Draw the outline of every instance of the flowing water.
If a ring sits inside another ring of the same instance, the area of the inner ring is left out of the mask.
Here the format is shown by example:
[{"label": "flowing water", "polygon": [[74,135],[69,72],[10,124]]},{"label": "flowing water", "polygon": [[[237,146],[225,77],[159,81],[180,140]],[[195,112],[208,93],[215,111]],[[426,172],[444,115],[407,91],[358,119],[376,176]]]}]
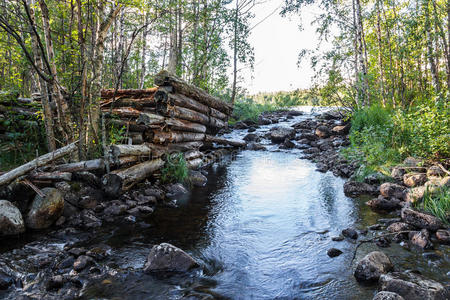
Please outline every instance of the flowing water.
[{"label": "flowing water", "polygon": [[[330,174],[317,172],[313,163],[302,159],[299,150],[279,151],[272,144],[267,151],[240,151],[230,159],[217,163],[209,170],[208,181],[206,187],[194,188],[190,194],[177,202],[178,208],[164,207],[159,209],[144,222],[111,226],[98,230],[90,244],[106,244],[112,247],[112,254],[105,263],[115,272],[109,277],[91,281],[83,289],[84,299],[179,299],[186,296],[200,296],[211,295],[216,299],[371,299],[376,288],[358,285],[352,276],[354,251],[357,243],[348,241],[335,242],[330,239],[346,227],[362,228],[375,223],[380,216],[367,209],[363,200],[349,199],[343,193],[343,180]],[[144,274],[141,270],[152,244],[167,242],[183,249],[200,262],[201,267],[186,274],[164,275],[157,276]],[[417,269],[429,277],[448,284],[449,261],[447,248],[439,249],[442,257],[432,260],[424,256],[422,252],[404,249],[395,243],[389,248],[383,249],[392,259],[397,269]],[[364,244],[359,249],[355,260],[378,247],[371,244]],[[337,258],[329,258],[325,252],[332,247],[341,249],[344,253]],[[278,125],[289,125],[311,116],[307,114]],[[246,130],[239,130],[230,134],[235,137],[246,135]],[[267,131],[271,126],[263,126],[257,131]]]}]

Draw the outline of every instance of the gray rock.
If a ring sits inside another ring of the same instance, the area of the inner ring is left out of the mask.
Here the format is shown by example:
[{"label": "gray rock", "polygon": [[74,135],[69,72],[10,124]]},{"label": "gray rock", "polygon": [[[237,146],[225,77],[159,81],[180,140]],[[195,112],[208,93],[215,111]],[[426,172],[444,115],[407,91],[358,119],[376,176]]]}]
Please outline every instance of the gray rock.
[{"label": "gray rock", "polygon": [[341,250],[334,248],[332,248],[328,250],[327,253],[328,256],[334,258],[332,257],[336,257],[342,254],[343,252]]},{"label": "gray rock", "polygon": [[295,137],[295,131],[293,128],[281,127],[275,127],[271,130],[270,135],[270,140],[274,143],[282,143],[284,142],[286,138],[291,139]]},{"label": "gray rock", "polygon": [[404,208],[401,212],[401,216],[403,221],[409,224],[422,229],[427,229],[432,231],[436,231],[441,228],[443,228],[443,223],[437,218],[431,215],[419,212],[408,208]]},{"label": "gray rock", "polygon": [[332,128],[331,133],[334,135],[345,135],[349,133],[350,129],[350,122],[349,124],[343,125],[339,125]]},{"label": "gray rock", "polygon": [[189,177],[188,179],[191,184],[198,187],[202,187],[206,185],[207,181],[208,181],[206,176],[203,175],[200,171],[196,171],[190,170],[189,173]]},{"label": "gray rock", "polygon": [[287,149],[291,149],[295,147],[295,143],[289,140],[290,139],[285,139],[285,140],[282,145],[283,147]]},{"label": "gray rock", "polygon": [[403,297],[404,299],[413,300],[422,300],[426,299],[433,300],[445,300],[450,298],[449,292],[447,290],[443,285],[435,281],[426,278],[410,271],[401,272],[397,272],[381,275],[379,282],[379,289],[383,291],[388,291],[396,293]]},{"label": "gray rock", "polygon": [[342,234],[343,236],[351,239],[355,239],[355,241],[358,237],[358,235],[357,231],[351,228],[347,228],[347,229],[342,230]]},{"label": "gray rock", "polygon": [[248,144],[247,145],[246,149],[249,150],[260,151],[260,150],[264,151],[267,150],[265,146],[262,145],[257,143],[252,142]]},{"label": "gray rock", "polygon": [[385,197],[387,198],[391,198],[404,199],[404,197],[406,189],[405,187],[394,183],[392,183],[386,182],[388,183],[383,183],[380,187],[380,194]]},{"label": "gray rock", "polygon": [[188,191],[182,184],[178,183],[177,183],[169,186],[168,185],[167,192],[167,196],[170,197],[174,197],[183,195],[188,193]]},{"label": "gray rock", "polygon": [[422,231],[416,232],[410,232],[409,235],[410,242],[411,244],[424,250],[432,249],[433,245],[430,240],[430,236],[429,232],[425,229],[420,230]]},{"label": "gray rock", "polygon": [[162,200],[164,197],[164,193],[161,189],[153,188],[149,188],[144,190],[144,194],[148,196],[153,196],[158,200]]},{"label": "gray rock", "polygon": [[244,141],[249,142],[258,142],[260,139],[258,135],[253,133],[250,133],[246,135],[243,139]]},{"label": "gray rock", "polygon": [[366,203],[371,209],[376,210],[387,211],[391,211],[400,208],[400,205],[401,201],[395,198],[390,198],[390,199],[382,197],[381,195],[377,198],[375,198],[366,202]]},{"label": "gray rock", "polygon": [[322,126],[318,126],[315,130],[315,134],[320,138],[328,138],[330,135],[330,129],[329,131],[328,127],[321,125]]},{"label": "gray rock", "polygon": [[92,265],[94,261],[90,256],[82,255],[76,259],[76,260],[73,265],[74,270],[78,272],[79,272],[86,268],[87,267]]},{"label": "gray rock", "polygon": [[189,270],[199,265],[192,257],[182,250],[170,244],[166,243],[161,243],[163,244],[153,246],[149,254],[146,262],[144,266],[144,272],[148,273],[155,272],[165,271],[172,272],[184,272]]},{"label": "gray rock", "polygon": [[339,236],[332,237],[332,241],[342,241],[346,238],[345,237],[341,235]]},{"label": "gray rock", "polygon": [[63,195],[58,189],[52,188],[45,188],[41,190],[45,197],[41,197],[37,194],[34,199],[29,212],[26,217],[26,225],[33,229],[42,229],[50,227],[62,215],[64,208],[64,200]]},{"label": "gray rock", "polygon": [[362,195],[375,195],[379,192],[378,191],[376,187],[366,183],[353,181],[347,181],[344,185],[344,192],[346,196],[352,197],[356,197]]},{"label": "gray rock", "polygon": [[385,291],[380,291],[382,292],[378,292],[373,299],[374,300],[404,300],[404,298],[396,293]]},{"label": "gray rock", "polygon": [[7,274],[1,271],[0,272],[0,290],[5,290],[9,288],[14,282],[13,278]]},{"label": "gray rock", "polygon": [[364,182],[368,183],[369,184],[381,184],[381,183],[386,181],[387,180],[387,176],[379,172],[374,173],[370,174],[365,177],[364,178]]},{"label": "gray rock", "polygon": [[446,175],[446,174],[442,169],[442,168],[436,165],[432,166],[427,170],[427,175],[428,177],[435,176],[442,177]]},{"label": "gray rock", "polygon": [[354,273],[355,278],[360,282],[377,282],[381,275],[386,273],[392,270],[393,266],[388,256],[382,252],[378,251],[375,251],[368,254],[362,259],[358,263]]},{"label": "gray rock", "polygon": [[25,227],[23,219],[21,213],[18,208],[14,206],[11,202],[4,200],[0,200],[0,235],[12,235],[19,234],[25,232]]},{"label": "gray rock", "polygon": [[450,244],[450,230],[446,229],[447,230],[439,229],[441,230],[437,230],[436,235],[437,240],[441,243],[446,244]]},{"label": "gray rock", "polygon": [[396,222],[394,223],[393,223],[387,227],[387,230],[392,233],[400,232],[405,231],[409,231],[413,229],[414,228],[410,225],[406,223],[402,222]]},{"label": "gray rock", "polygon": [[391,172],[391,177],[398,180],[402,180],[404,175],[406,174],[406,170],[404,168],[400,167],[394,167]]}]

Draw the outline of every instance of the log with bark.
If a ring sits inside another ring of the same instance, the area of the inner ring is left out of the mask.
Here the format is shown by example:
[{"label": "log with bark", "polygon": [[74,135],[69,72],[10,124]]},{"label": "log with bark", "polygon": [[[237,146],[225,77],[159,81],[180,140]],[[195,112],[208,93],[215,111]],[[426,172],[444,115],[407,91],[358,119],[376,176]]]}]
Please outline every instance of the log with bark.
[{"label": "log with bark", "polygon": [[0,176],[0,186],[7,184],[18,177],[23,175],[31,171],[36,168],[43,166],[51,162],[75,151],[77,148],[76,142],[71,144],[70,144],[54,151],[41,156],[31,161],[8,172]]},{"label": "log with bark", "polygon": [[100,104],[102,108],[108,107],[109,108],[114,107],[112,108],[127,107],[132,107],[138,109],[142,109],[146,107],[150,107],[150,108],[155,106],[155,102],[153,97],[150,97],[146,98],[135,99],[129,98],[121,98],[113,100],[114,99],[109,99],[103,100]]},{"label": "log with bark", "polygon": [[113,126],[117,128],[124,128],[128,131],[139,132],[144,132],[147,128],[147,126],[137,124],[137,122],[132,120],[113,119],[109,119],[108,121],[109,125]]},{"label": "log with bark", "polygon": [[208,134],[205,138],[205,142],[214,143],[226,146],[230,146],[240,148],[242,148],[246,146],[246,144],[244,141],[232,140],[218,137],[209,135]]},{"label": "log with bark", "polygon": [[154,131],[152,141],[157,144],[169,144],[185,142],[199,141],[203,141],[205,138],[205,134],[201,133],[186,132],[170,131]]},{"label": "log with bark", "polygon": [[231,115],[233,109],[231,105],[227,103],[222,101],[218,98],[208,94],[208,93],[203,90],[180,79],[172,75],[168,71],[163,70],[155,76],[155,83],[159,86],[170,86],[174,89],[174,93],[181,94],[198,101],[223,113],[227,115]]},{"label": "log with bark", "polygon": [[111,89],[105,89],[101,91],[101,98],[105,99],[114,97],[128,96],[132,96],[135,98],[145,98],[150,96],[154,94],[158,89],[158,87],[153,87],[155,88],[143,89],[117,89],[119,90]]},{"label": "log with bark", "polygon": [[107,117],[114,116],[118,116],[122,118],[124,117],[126,118],[127,117],[138,118],[139,116],[142,112],[132,107],[123,107],[121,108],[116,108],[112,109],[106,108],[102,108],[101,110]]},{"label": "log with bark", "polygon": [[50,181],[54,182],[65,181],[71,181],[72,179],[72,173],[68,172],[53,171],[55,172],[33,172],[26,177],[32,181]]},{"label": "log with bark", "polygon": [[192,150],[184,153],[184,157],[186,161],[202,157],[203,156],[202,152],[201,152],[197,150]]},{"label": "log with bark", "polygon": [[161,159],[157,159],[144,162],[133,166],[129,168],[117,170],[103,176],[102,179],[102,186],[105,193],[112,197],[116,197],[128,190],[138,183],[142,181],[148,177],[153,173],[158,170],[164,165],[164,161]]},{"label": "log with bark", "polygon": [[103,172],[105,169],[105,164],[103,159],[95,159],[93,160],[83,161],[79,162],[64,164],[58,165],[51,168],[51,170],[57,172],[57,171],[62,172],[72,172],[93,171],[98,171]]},{"label": "log with bark", "polygon": [[188,121],[201,124],[215,128],[221,128],[226,127],[227,124],[223,121],[214,117],[211,117],[204,114],[187,108],[176,106],[171,106],[164,103],[160,104],[158,103],[156,107],[156,113],[169,117]]}]

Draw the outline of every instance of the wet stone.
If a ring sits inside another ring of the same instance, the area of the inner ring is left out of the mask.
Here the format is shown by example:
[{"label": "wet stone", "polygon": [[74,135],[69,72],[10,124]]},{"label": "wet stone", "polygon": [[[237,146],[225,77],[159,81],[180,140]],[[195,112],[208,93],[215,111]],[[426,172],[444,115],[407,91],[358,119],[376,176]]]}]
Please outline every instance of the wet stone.
[{"label": "wet stone", "polygon": [[332,241],[342,241],[346,238],[343,236],[334,236],[336,237],[332,237]]},{"label": "wet stone", "polygon": [[450,230],[446,229],[447,230],[441,229],[439,230],[437,230],[436,235],[437,240],[441,243],[446,244],[450,244]]},{"label": "wet stone", "polygon": [[360,282],[376,282],[382,274],[386,273],[393,269],[393,266],[389,258],[383,252],[375,251],[368,254],[362,259],[358,263],[354,273],[355,278]]},{"label": "wet stone", "polygon": [[47,291],[58,290],[64,285],[64,279],[62,275],[57,275],[52,277],[47,281],[46,285],[46,289]]},{"label": "wet stone", "polygon": [[336,257],[342,254],[343,252],[341,250],[334,248],[332,248],[328,250],[327,253],[328,256],[334,258],[332,257]]},{"label": "wet stone", "polygon": [[373,299],[374,300],[404,300],[404,298],[396,293],[385,291],[380,291],[382,292],[378,292]]},{"label": "wet stone", "polygon": [[358,234],[357,231],[351,228],[347,228],[347,229],[342,230],[342,235],[345,237],[356,240],[358,238]]},{"label": "wet stone", "polygon": [[5,290],[9,288],[14,282],[13,278],[5,273],[1,271],[0,272],[0,290]]},{"label": "wet stone", "polygon": [[78,272],[81,271],[87,267],[93,264],[93,260],[90,256],[82,255],[83,256],[79,256],[73,265],[74,270]]}]

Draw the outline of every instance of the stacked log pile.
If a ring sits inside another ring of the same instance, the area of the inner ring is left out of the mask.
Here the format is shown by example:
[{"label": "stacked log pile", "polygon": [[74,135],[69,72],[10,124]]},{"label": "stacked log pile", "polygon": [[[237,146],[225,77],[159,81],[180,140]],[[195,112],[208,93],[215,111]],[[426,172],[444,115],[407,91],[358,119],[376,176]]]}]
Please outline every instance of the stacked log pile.
[{"label": "stacked log pile", "polygon": [[[233,108],[228,104],[198,88],[187,83],[165,72],[160,72],[154,80],[159,86],[151,89],[131,90],[103,90],[100,106],[110,132],[116,130],[122,135],[115,144],[108,147],[104,157],[88,161],[61,164],[59,159],[76,151],[76,145],[72,144],[40,157],[18,168],[0,176],[0,186],[7,184],[17,178],[22,178],[33,184],[43,185],[55,183],[59,181],[71,181],[73,176],[88,172],[101,176],[100,184],[105,192],[114,197],[132,188],[135,184],[156,173],[164,166],[165,155],[175,153],[183,153],[188,168],[195,169],[210,164],[213,159],[223,154],[223,148],[245,146],[245,142],[228,140],[214,136],[220,130],[226,128]],[[202,151],[208,151],[205,155]]]},{"label": "stacked log pile", "polygon": [[108,119],[109,128],[123,128],[125,144],[112,146],[110,150],[111,160],[117,164],[123,158],[131,159],[137,156],[141,158],[156,159],[167,153],[178,152],[183,152],[189,168],[197,168],[202,165],[203,155],[199,150],[205,146],[218,145],[233,147],[244,147],[244,143],[240,141],[233,141],[215,137],[220,130],[226,128],[232,111],[232,106],[198,88],[183,81],[171,75],[164,70],[155,77],[156,88],[140,90],[102,90],[102,111]]}]

